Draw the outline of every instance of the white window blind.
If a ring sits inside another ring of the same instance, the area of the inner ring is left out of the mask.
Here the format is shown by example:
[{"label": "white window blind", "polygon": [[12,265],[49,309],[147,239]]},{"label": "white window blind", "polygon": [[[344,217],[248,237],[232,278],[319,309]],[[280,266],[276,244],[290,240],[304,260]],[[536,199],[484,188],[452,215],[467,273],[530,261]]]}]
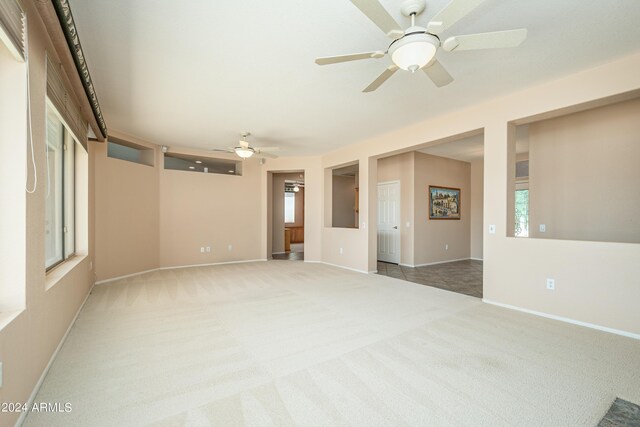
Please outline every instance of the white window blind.
[{"label": "white window blind", "polygon": [[0,41],[1,39],[15,58],[24,62],[25,54],[25,36],[24,32],[25,26],[25,15],[18,1],[16,0],[0,0]]},{"label": "white window blind", "polygon": [[53,62],[49,56],[47,56],[47,97],[53,105],[64,121],[68,128],[77,140],[86,148],[85,144],[87,139],[88,127],[87,123],[83,118],[80,109],[72,97],[65,84],[62,75],[61,66]]}]

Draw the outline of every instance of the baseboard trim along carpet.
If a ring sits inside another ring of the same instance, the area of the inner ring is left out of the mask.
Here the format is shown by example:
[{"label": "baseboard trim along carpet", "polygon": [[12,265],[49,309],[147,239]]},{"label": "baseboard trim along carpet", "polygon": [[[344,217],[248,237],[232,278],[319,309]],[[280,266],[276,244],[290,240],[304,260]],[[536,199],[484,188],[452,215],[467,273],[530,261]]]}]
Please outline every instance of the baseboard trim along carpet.
[{"label": "baseboard trim along carpet", "polygon": [[[425,267],[431,265],[446,264],[451,262],[466,261],[472,259],[476,259],[474,258],[461,258],[457,259],[449,259],[445,261],[428,262],[424,264],[415,264],[417,265],[399,263],[398,265],[400,265],[404,267],[409,267],[413,268],[420,267]],[[479,260],[477,261],[481,261],[483,260]]]},{"label": "baseboard trim along carpet", "polygon": [[560,321],[606,332],[631,338],[640,340],[640,334],[625,331],[599,325],[564,317],[546,313],[497,302],[486,299],[482,299],[483,302],[489,304],[501,307],[526,313],[538,316]]},{"label": "baseboard trim along carpet", "polygon": [[310,263],[322,264],[330,266],[344,269],[360,273],[367,274],[373,274],[377,273],[377,270],[369,271],[362,270],[336,264],[320,261],[303,260],[305,261],[303,262]]},{"label": "baseboard trim along carpet", "polygon": [[[92,286],[87,293],[85,297],[56,348],[50,358],[46,366],[34,387],[26,403],[26,407],[31,408],[36,397],[52,365],[77,319],[84,306],[92,292],[94,286]],[[16,422],[15,427],[21,427],[30,411],[22,411],[20,416]]]},{"label": "baseboard trim along carpet", "polygon": [[265,259],[254,259],[250,260],[244,260],[221,262],[213,263],[197,264],[176,266],[162,267],[143,271],[120,276],[99,281],[95,282],[95,285],[100,285],[119,280],[148,273],[164,270],[198,267],[209,266],[232,264],[248,263],[253,262],[257,262],[268,261]]}]

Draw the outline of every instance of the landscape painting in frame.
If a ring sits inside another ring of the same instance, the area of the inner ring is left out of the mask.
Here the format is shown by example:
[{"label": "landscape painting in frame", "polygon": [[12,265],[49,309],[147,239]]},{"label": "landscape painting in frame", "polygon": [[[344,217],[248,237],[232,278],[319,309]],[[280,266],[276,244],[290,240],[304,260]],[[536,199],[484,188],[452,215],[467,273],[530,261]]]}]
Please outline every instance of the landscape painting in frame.
[{"label": "landscape painting in frame", "polygon": [[443,187],[437,186],[429,186],[429,219],[449,219],[460,220],[460,189],[458,188]]}]

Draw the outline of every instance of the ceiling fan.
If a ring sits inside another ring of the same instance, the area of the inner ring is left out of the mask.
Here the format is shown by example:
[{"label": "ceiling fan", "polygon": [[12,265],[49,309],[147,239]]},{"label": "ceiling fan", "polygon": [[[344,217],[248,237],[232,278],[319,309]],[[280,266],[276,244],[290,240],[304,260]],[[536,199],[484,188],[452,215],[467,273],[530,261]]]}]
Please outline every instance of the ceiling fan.
[{"label": "ceiling fan", "polygon": [[228,147],[225,149],[219,149],[215,148],[211,151],[234,153],[243,159],[249,158],[255,155],[258,158],[276,158],[278,157],[270,152],[279,151],[279,147],[252,147],[246,139],[252,134],[249,132],[241,132],[241,138],[238,142],[238,145],[234,147]]},{"label": "ceiling fan", "polygon": [[379,59],[389,54],[393,63],[362,92],[371,92],[377,89],[399,69],[413,72],[422,69],[438,88],[453,82],[453,78],[434,56],[439,48],[449,52],[454,51],[515,47],[521,44],[526,39],[527,29],[521,29],[454,36],[441,41],[440,35],[459,20],[482,4],[485,0],[452,0],[445,8],[435,15],[425,28],[415,24],[415,17],[426,9],[426,0],[405,0],[400,8],[403,15],[411,18],[411,26],[403,31],[386,9],[376,0],[350,0],[356,7],[393,40],[386,50],[319,58],[314,61],[319,65],[324,65],[364,59]]}]

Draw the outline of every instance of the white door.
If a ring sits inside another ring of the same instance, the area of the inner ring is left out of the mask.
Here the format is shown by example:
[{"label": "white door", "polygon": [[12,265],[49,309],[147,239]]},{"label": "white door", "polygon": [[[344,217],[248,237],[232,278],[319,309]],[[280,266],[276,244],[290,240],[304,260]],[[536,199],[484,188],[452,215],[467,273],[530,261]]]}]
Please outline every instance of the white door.
[{"label": "white door", "polygon": [[378,184],[378,213],[377,244],[378,260],[393,263],[400,263],[400,182],[393,182]]}]

